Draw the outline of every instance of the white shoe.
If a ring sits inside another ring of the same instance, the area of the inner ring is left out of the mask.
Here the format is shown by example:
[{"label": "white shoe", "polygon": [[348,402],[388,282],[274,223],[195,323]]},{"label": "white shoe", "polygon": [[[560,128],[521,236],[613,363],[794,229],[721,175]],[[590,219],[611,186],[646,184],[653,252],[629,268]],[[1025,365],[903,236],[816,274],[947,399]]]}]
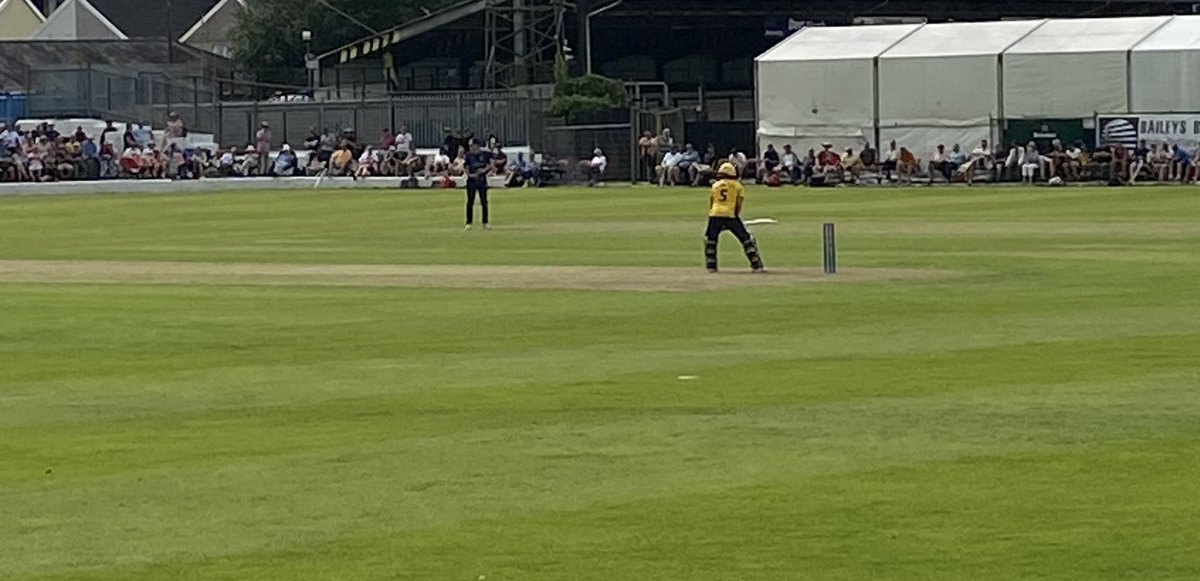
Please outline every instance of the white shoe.
[{"label": "white shoe", "polygon": [[472,225],[470,224],[466,224],[464,230],[466,230],[467,231],[472,230]]},{"label": "white shoe", "polygon": [[490,224],[485,223],[483,226],[483,229],[486,230],[490,230],[492,229],[490,225]]}]

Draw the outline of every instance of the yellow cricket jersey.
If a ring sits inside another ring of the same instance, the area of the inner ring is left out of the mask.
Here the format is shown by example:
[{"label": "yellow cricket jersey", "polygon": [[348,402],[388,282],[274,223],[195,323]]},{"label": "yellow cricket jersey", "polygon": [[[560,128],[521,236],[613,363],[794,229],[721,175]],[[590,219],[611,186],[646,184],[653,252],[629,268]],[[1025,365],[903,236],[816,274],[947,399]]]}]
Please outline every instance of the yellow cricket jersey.
[{"label": "yellow cricket jersey", "polygon": [[722,179],[715,182],[711,188],[709,217],[715,217],[732,218],[737,217],[739,204],[743,200],[745,191],[743,186],[739,181],[731,179]]}]

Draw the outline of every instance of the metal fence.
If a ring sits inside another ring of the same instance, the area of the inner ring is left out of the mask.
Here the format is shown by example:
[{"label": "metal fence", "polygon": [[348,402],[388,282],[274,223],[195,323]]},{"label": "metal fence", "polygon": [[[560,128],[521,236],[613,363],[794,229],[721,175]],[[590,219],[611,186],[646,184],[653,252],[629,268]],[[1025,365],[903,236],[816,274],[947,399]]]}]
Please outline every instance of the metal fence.
[{"label": "metal fence", "polygon": [[685,138],[685,125],[682,113],[679,109],[652,111],[635,108],[630,111],[629,123],[550,126],[544,128],[544,145],[541,149],[554,158],[567,160],[570,166],[568,179],[579,179],[583,177],[577,170],[579,161],[592,158],[594,149],[600,148],[608,159],[607,179],[614,181],[644,181],[650,179],[649,171],[640,164],[637,142],[644,131],[650,131],[657,135],[664,129],[671,129],[675,140],[682,145]]},{"label": "metal fence", "polygon": [[37,118],[72,117],[93,117],[123,121],[147,122],[161,128],[171,111],[179,112],[187,120],[193,131],[212,133],[216,131],[219,119],[217,83],[199,77],[173,78],[161,73],[129,73],[102,67],[89,66],[85,68],[61,68],[30,71],[27,115]]},{"label": "metal fence", "polygon": [[606,176],[609,180],[631,180],[633,164],[629,142],[632,126],[628,123],[621,124],[552,126],[545,128],[545,152],[555,159],[565,159],[568,163],[567,180],[575,181],[584,177],[578,171],[578,161],[592,158],[594,149],[599,148],[604,152],[608,160]]},{"label": "metal fence", "polygon": [[55,68],[31,72],[27,116],[37,118],[92,117],[124,122],[147,122],[156,127],[163,127],[170,112],[178,112],[192,132],[211,133],[219,144],[228,146],[249,144],[262,121],[270,122],[278,142],[302,142],[311,128],[355,129],[360,138],[371,143],[381,130],[406,125],[420,147],[441,145],[445,128],[470,130],[480,137],[494,134],[504,143],[540,146],[541,101],[517,91],[485,91],[454,93],[404,94],[371,99],[316,101],[263,101],[280,87],[240,81],[194,77],[169,77],[161,73],[139,74],[100,66]]},{"label": "metal fence", "polygon": [[494,133],[503,144],[530,144],[534,126],[530,99],[512,92],[482,92],[432,95],[403,96],[348,102],[259,102],[223,103],[219,105],[220,125],[218,133],[222,144],[233,145],[250,143],[261,122],[269,122],[276,136],[293,143],[301,142],[312,128],[337,130],[353,128],[361,140],[371,143],[383,128],[395,130],[406,125],[418,146],[430,147],[442,144],[446,128],[470,130],[480,138]]}]

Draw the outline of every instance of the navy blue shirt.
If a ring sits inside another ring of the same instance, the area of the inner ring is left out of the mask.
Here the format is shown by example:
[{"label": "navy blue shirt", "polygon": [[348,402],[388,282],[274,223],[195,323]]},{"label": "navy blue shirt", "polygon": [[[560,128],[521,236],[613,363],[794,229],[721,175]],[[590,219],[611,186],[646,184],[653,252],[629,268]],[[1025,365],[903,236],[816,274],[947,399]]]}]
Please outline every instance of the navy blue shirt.
[{"label": "navy blue shirt", "polygon": [[492,160],[492,155],[490,151],[481,150],[474,153],[467,153],[465,157],[465,163],[468,175],[473,179],[486,180],[486,173],[482,176],[476,175],[485,168],[490,168]]}]

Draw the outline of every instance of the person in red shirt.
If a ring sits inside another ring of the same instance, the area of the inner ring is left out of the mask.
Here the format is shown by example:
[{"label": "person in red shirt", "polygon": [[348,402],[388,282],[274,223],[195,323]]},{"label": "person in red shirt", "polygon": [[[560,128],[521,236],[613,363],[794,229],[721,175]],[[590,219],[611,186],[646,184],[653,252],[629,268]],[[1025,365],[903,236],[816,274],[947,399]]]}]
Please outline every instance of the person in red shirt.
[{"label": "person in red shirt", "polygon": [[829,141],[822,143],[823,150],[817,156],[818,174],[824,177],[825,181],[830,181],[840,179],[843,169],[841,164],[842,158],[833,149],[833,144]]}]

